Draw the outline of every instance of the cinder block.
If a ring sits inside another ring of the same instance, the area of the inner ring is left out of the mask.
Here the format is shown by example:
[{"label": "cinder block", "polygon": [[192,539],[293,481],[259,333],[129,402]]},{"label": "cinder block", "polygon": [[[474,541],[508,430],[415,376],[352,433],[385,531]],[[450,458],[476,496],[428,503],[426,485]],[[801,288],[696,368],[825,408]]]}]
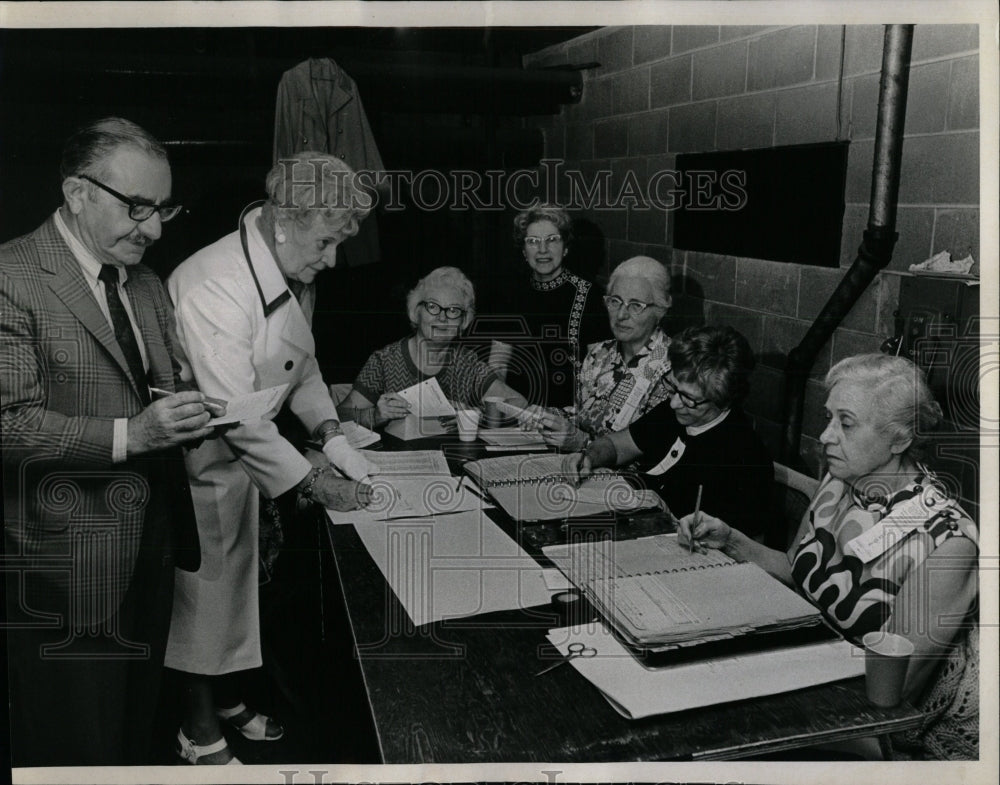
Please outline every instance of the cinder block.
[{"label": "cinder block", "polygon": [[696,283],[698,287],[698,294],[706,300],[730,304],[736,301],[736,273],[737,261],[734,257],[691,251],[687,251],[685,272],[688,280],[689,293],[693,293],[690,287]]},{"label": "cinder block", "polygon": [[836,139],[837,129],[837,83],[830,83],[778,91],[776,97],[774,144],[779,145],[788,145],[832,141]]},{"label": "cinder block", "polygon": [[[606,117],[613,113],[613,80],[608,78],[597,78],[593,79],[584,79],[583,94],[580,104],[576,105],[578,114],[581,120],[585,119]],[[571,111],[568,106],[566,111]]]},{"label": "cinder block", "polygon": [[936,212],[932,255],[945,250],[949,251],[954,259],[961,259],[971,254],[977,261],[981,261],[980,246],[979,221],[980,217],[978,209],[951,209],[939,208]]},{"label": "cinder block", "polygon": [[720,29],[720,41],[722,42],[759,35],[764,33],[771,29],[767,26],[743,26],[737,25],[727,26],[723,25]]},{"label": "cinder block", "polygon": [[595,122],[594,127],[594,155],[598,158],[613,158],[625,156],[628,152],[628,145],[629,121],[626,117]]},{"label": "cinder block", "polygon": [[930,133],[944,130],[948,103],[951,62],[943,61],[920,66],[911,66],[910,73],[905,121],[905,134]]},{"label": "cinder block", "polygon": [[650,76],[649,67],[641,67],[618,74],[612,83],[612,107],[615,114],[643,111],[649,109],[649,98]]},{"label": "cinder block", "polygon": [[977,205],[979,200],[979,132],[954,132],[905,139],[899,197],[901,203],[916,204],[928,204]]},{"label": "cinder block", "polygon": [[818,25],[817,34],[815,68],[815,76],[816,80],[837,79],[840,71],[841,53],[844,46],[844,27],[840,25]]},{"label": "cinder block", "polygon": [[842,222],[842,228],[840,250],[840,267],[848,267],[853,263],[857,255],[857,251],[863,239],[863,232],[867,226],[868,212],[868,203],[862,204],[847,204]]},{"label": "cinder block", "polygon": [[845,77],[864,73],[879,72],[881,68],[884,34],[884,27],[880,25],[848,25],[846,29],[845,64]]},{"label": "cinder block", "polygon": [[712,301],[706,301],[706,317],[709,324],[731,327],[741,333],[747,340],[756,358],[763,348],[763,330],[764,314],[724,303]]},{"label": "cinder block", "polygon": [[633,63],[638,64],[666,57],[671,54],[671,27],[666,25],[638,25],[633,28]]},{"label": "cinder block", "polygon": [[934,209],[929,207],[899,207],[897,211],[896,225],[899,236],[888,269],[903,271],[907,271],[910,264],[918,263],[931,256],[932,236],[934,221]]},{"label": "cinder block", "polygon": [[873,333],[863,333],[838,328],[834,333],[832,340],[833,345],[832,349],[831,364],[835,364],[842,359],[855,355],[878,352],[881,344],[884,339]]},{"label": "cinder block", "polygon": [[672,29],[672,40],[671,53],[676,54],[718,43],[720,36],[719,26],[697,26],[675,25]]},{"label": "cinder block", "polygon": [[629,155],[658,155],[666,152],[669,147],[669,111],[664,109],[653,112],[632,116],[627,129]]},{"label": "cinder block", "polygon": [[792,316],[796,315],[799,284],[799,265],[794,264],[753,259],[739,258],[737,262],[736,275],[736,304],[771,314],[781,314]]},{"label": "cinder block", "polygon": [[[789,352],[798,345],[806,333],[810,325],[808,321],[765,313],[764,318],[761,349],[758,359],[762,364],[775,369],[785,370]],[[819,363],[822,369],[821,373],[825,373],[826,368],[823,363],[828,363],[829,352],[827,347],[822,347]]]},{"label": "cinder block", "polygon": [[664,243],[666,235],[666,212],[655,207],[629,207],[628,212],[628,224],[627,239],[634,242],[647,243]]},{"label": "cinder block", "polygon": [[633,27],[624,27],[613,29],[607,34],[597,38],[597,59],[601,64],[603,73],[618,71],[631,67],[632,61]]},{"label": "cinder block", "polygon": [[[798,309],[798,317],[811,321],[815,320],[844,276],[846,270],[802,266],[800,273],[800,289]],[[879,294],[881,285],[877,276],[861,295],[841,324],[845,328],[869,332],[875,332]]]},{"label": "cinder block", "polygon": [[747,57],[748,44],[745,40],[713,47],[709,49],[695,52],[693,56],[693,72],[692,99],[696,101],[705,99],[738,94],[746,91]]},{"label": "cinder block", "polygon": [[661,63],[652,64],[650,71],[650,96],[651,106],[656,107],[667,106],[691,101],[692,91],[692,55],[685,55],[678,57],[674,57]]},{"label": "cinder block", "polygon": [[715,100],[670,108],[669,150],[676,153],[709,151],[716,149],[715,132],[717,105]]},{"label": "cinder block", "polygon": [[870,139],[874,137],[877,121],[879,86],[879,74],[866,74],[846,81],[851,85],[850,123],[851,137],[854,142],[864,139]]},{"label": "cinder block", "polygon": [[962,52],[979,51],[978,25],[972,24],[942,24],[940,25],[916,25],[914,29],[911,60],[916,63],[924,59],[941,57],[950,54]]},{"label": "cinder block", "polygon": [[627,239],[628,211],[622,207],[615,207],[611,208],[599,208],[591,210],[592,219],[595,224],[608,240],[623,241]]},{"label": "cinder block", "polygon": [[747,89],[752,91],[769,89],[807,82],[812,80],[816,47],[816,28],[812,26],[790,28],[765,35],[750,42]]},{"label": "cinder block", "polygon": [[[647,178],[647,158],[639,156],[633,156],[611,162],[612,175],[610,180],[609,201],[617,207],[628,209],[636,205],[648,205],[646,186]],[[662,242],[662,238],[658,238],[657,242]]]},{"label": "cinder block", "polygon": [[618,263],[634,256],[641,255],[644,247],[642,244],[618,239],[611,239],[608,243],[608,258]]},{"label": "cinder block", "polygon": [[566,130],[566,156],[569,161],[582,161],[594,158],[593,145],[594,134],[593,125],[589,124],[568,124]]},{"label": "cinder block", "polygon": [[975,56],[951,61],[952,68],[948,92],[948,106],[946,127],[951,130],[976,129],[980,126],[979,105],[979,57]]},{"label": "cinder block", "polygon": [[774,141],[776,97],[774,93],[760,93],[751,95],[719,100],[716,134],[716,141],[718,148],[723,150],[771,147]]}]

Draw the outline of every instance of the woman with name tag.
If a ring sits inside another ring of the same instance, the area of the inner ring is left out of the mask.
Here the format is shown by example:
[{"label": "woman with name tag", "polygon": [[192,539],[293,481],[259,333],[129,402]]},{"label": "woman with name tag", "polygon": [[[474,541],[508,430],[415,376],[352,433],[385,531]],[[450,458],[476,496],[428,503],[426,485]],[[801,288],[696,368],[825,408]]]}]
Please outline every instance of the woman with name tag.
[{"label": "woman with name tag", "polygon": [[661,262],[649,257],[637,256],[623,262],[612,271],[604,301],[614,339],[591,344],[582,363],[577,382],[576,405],[563,411],[535,406],[529,408],[530,424],[538,428],[547,444],[566,450],[583,450],[594,438],[608,432],[621,430],[670,396],[666,378],[670,368],[668,353],[670,340],[660,325],[671,304],[669,273]]},{"label": "woman with name tag", "polygon": [[567,457],[567,468],[583,479],[596,467],[627,465],[640,458],[644,481],[661,495],[674,515],[683,515],[696,509],[699,486],[703,488],[702,509],[727,520],[750,537],[762,537],[769,514],[773,469],[772,459],[750,420],[739,406],[749,390],[749,376],[754,366],[754,356],[746,339],[730,327],[706,326],[686,329],[672,338],[668,350],[669,371],[663,379],[670,397],[623,429],[610,432],[591,442],[584,452]]},{"label": "woman with name tag", "polygon": [[858,642],[865,633],[883,631],[906,637],[914,645],[903,694],[926,712],[920,729],[892,737],[902,756],[959,759],[978,759],[978,629],[976,625],[978,528],[921,461],[927,432],[939,422],[942,413],[918,367],[904,358],[873,354],[848,357],[835,365],[826,376],[828,425],[820,437],[828,469],[787,553],[766,548],[715,516],[691,515],[681,518],[679,540],[699,548],[718,548],[737,560],[753,561],[812,601],[847,638]]},{"label": "woman with name tag", "polygon": [[526,399],[503,382],[487,364],[478,359],[473,351],[462,346],[460,337],[472,322],[475,312],[475,291],[472,283],[457,267],[439,267],[429,273],[407,294],[406,305],[413,333],[374,352],[368,359],[355,380],[352,390],[337,408],[343,420],[353,420],[371,429],[408,415],[409,404],[398,392],[431,378],[437,380],[446,398],[470,406],[479,407],[486,396],[501,398],[519,407],[525,407]]}]

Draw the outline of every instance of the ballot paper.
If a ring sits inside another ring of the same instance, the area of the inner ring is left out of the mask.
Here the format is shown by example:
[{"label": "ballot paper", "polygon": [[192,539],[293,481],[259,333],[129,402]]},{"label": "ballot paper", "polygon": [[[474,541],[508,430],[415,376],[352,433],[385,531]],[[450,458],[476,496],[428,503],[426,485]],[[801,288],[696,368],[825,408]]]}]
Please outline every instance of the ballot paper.
[{"label": "ballot paper", "polygon": [[443,475],[450,476],[450,471],[445,456],[441,450],[418,450],[414,451],[372,452],[365,453],[365,457],[379,468],[378,475]]},{"label": "ballot paper", "polygon": [[360,449],[380,441],[381,437],[373,431],[353,421],[341,422],[341,430],[346,437],[350,446],[356,449]]},{"label": "ballot paper", "polygon": [[437,621],[486,613],[549,604],[553,592],[567,589],[568,583],[553,570],[544,570],[512,539],[486,516],[477,511],[429,518],[398,520],[357,526],[358,535],[414,624],[419,626]]},{"label": "ballot paper", "polygon": [[572,666],[598,689],[615,710],[627,718],[634,719],[785,692],[863,675],[865,671],[864,651],[843,640],[772,649],[730,657],[713,658],[656,669],[645,669],[599,622],[586,625],[553,629],[546,634],[549,640],[564,657],[569,654],[568,646],[574,642],[596,649],[597,655],[588,658],[576,657],[569,660]]},{"label": "ballot paper", "polygon": [[478,490],[474,482],[467,478],[459,479],[448,476],[422,476],[412,477],[385,475],[370,476],[372,499],[368,507],[362,510],[346,512],[327,510],[328,518],[335,524],[364,524],[402,518],[415,518],[473,510],[489,509],[493,507]]},{"label": "ballot paper", "polygon": [[288,384],[284,384],[229,399],[226,403],[226,414],[222,417],[210,419],[206,427],[245,422],[257,421],[264,418],[275,410],[281,401]]},{"label": "ballot paper", "polygon": [[479,429],[477,436],[489,446],[515,449],[520,448],[537,448],[546,449],[547,445],[539,432],[534,430],[524,430],[518,427],[505,428]]},{"label": "ballot paper", "polygon": [[424,381],[396,393],[409,404],[411,413],[420,418],[455,416],[455,409],[446,397],[436,378],[432,377]]}]

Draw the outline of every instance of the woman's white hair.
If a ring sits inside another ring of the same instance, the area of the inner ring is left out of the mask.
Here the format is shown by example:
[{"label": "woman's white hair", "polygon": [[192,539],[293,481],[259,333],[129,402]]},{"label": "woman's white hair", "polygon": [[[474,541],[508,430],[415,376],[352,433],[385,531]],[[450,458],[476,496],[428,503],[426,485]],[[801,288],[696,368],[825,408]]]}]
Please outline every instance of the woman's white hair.
[{"label": "woman's white hair", "polygon": [[922,370],[907,358],[874,353],[848,357],[835,364],[826,375],[825,386],[828,394],[838,382],[856,383],[867,391],[879,422],[875,425],[894,443],[910,440],[910,445],[900,456],[915,461],[924,457],[929,440],[928,433],[936,427],[942,416],[941,407],[935,399]]},{"label": "woman's white hair", "polygon": [[438,286],[447,286],[455,288],[461,293],[466,314],[462,327],[466,327],[471,323],[475,310],[475,292],[473,284],[461,270],[455,267],[443,266],[433,270],[418,281],[415,287],[408,292],[406,299],[407,312],[411,325],[415,327],[417,323],[417,308],[430,288]]},{"label": "woman's white hair", "polygon": [[656,259],[646,256],[636,256],[622,262],[611,273],[608,284],[608,292],[612,290],[617,281],[627,278],[636,278],[644,280],[651,286],[653,293],[653,304],[668,310],[672,303],[670,276],[665,266]]}]

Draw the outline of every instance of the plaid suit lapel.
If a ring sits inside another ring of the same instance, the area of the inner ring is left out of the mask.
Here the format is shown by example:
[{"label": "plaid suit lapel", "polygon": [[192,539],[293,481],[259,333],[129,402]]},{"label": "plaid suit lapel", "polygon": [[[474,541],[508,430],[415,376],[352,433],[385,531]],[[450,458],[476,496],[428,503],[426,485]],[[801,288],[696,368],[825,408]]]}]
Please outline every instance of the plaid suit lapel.
[{"label": "plaid suit lapel", "polygon": [[137,395],[139,391],[129,371],[127,362],[110,326],[81,271],[79,263],[62,239],[51,218],[38,230],[37,238],[40,266],[52,274],[48,284],[53,293],[60,298],[66,307],[106,350],[119,366],[126,379],[130,380]]},{"label": "plaid suit lapel", "polygon": [[155,301],[147,283],[136,274],[130,273],[125,285],[136,321],[146,349],[151,383],[155,386],[169,390],[174,390],[174,376],[173,365],[159,325],[158,312]]}]

